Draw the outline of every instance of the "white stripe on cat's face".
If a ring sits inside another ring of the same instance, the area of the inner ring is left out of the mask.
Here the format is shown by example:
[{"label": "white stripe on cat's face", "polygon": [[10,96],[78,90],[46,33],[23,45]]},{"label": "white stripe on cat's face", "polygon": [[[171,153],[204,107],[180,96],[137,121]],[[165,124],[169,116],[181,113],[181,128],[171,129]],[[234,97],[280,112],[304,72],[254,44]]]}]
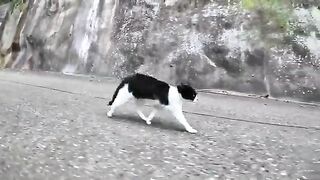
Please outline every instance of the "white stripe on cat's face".
[{"label": "white stripe on cat's face", "polygon": [[196,96],[193,101],[194,102],[198,102],[198,96]]}]

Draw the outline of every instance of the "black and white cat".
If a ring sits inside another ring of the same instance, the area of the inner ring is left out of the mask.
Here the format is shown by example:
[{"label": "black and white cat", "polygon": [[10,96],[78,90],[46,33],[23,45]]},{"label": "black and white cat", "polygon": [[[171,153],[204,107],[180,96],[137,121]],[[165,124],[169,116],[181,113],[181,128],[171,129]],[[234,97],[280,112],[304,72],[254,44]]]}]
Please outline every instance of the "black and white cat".
[{"label": "black and white cat", "polygon": [[[152,77],[142,74],[137,73],[131,76],[124,78],[116,90],[111,101],[109,103],[111,107],[110,111],[106,114],[111,118],[116,108],[134,98],[138,107],[137,110],[138,115],[144,120],[145,120],[148,125],[151,124],[151,121],[159,109],[165,109],[171,112],[180,123],[185,127],[186,131],[192,133],[196,133],[197,131],[189,125],[183,114],[182,109],[182,99],[190,100],[195,102],[198,100],[197,93],[191,86],[182,84],[177,86],[172,86],[162,81],[160,81]],[[154,101],[160,102],[153,106],[153,109],[149,116],[147,117],[143,114],[139,107],[143,105],[147,99],[156,100]]]}]

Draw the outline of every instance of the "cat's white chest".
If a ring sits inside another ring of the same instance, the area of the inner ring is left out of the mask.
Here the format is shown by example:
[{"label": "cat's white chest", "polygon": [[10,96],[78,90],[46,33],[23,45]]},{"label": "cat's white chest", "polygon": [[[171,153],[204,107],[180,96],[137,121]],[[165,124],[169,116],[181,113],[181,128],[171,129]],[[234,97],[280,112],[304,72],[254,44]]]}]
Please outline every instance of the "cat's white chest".
[{"label": "cat's white chest", "polygon": [[177,87],[173,86],[170,86],[168,94],[169,106],[177,106],[181,107],[182,105],[182,98],[179,92],[178,91]]}]

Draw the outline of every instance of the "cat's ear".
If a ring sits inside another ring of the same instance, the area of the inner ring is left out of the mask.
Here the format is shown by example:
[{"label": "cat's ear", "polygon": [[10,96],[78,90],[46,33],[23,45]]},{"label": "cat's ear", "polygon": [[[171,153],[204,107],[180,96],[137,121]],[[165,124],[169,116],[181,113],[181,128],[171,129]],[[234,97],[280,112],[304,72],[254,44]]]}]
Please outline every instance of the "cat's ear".
[{"label": "cat's ear", "polygon": [[178,91],[181,95],[183,91],[185,87],[186,86],[182,83],[179,83],[181,84],[177,85],[177,86]]}]

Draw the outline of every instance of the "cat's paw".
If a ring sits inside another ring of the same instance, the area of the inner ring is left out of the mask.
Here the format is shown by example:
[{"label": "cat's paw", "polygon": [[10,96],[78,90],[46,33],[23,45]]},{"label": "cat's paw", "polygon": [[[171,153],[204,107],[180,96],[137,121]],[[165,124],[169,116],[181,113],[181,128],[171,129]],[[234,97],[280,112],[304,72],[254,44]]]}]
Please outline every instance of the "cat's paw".
[{"label": "cat's paw", "polygon": [[192,128],[188,128],[187,130],[186,128],[187,132],[192,133],[194,134],[198,132],[198,131]]},{"label": "cat's paw", "polygon": [[109,111],[107,114],[107,116],[111,118],[113,114],[113,113]]}]

